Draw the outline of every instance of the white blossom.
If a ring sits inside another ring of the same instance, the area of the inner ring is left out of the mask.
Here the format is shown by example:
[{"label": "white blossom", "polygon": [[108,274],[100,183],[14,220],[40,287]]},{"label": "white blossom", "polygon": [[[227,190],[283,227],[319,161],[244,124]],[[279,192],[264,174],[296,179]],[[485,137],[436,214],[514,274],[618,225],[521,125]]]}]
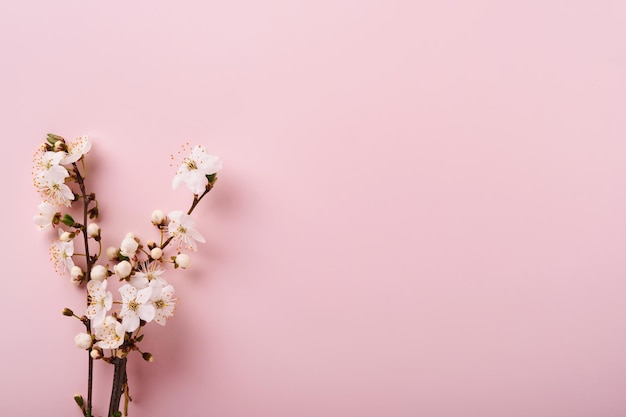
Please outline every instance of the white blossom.
[{"label": "white blossom", "polygon": [[148,303],[152,292],[152,288],[146,288],[139,290],[128,283],[119,288],[119,291],[122,297],[122,301],[123,305],[120,314],[122,318],[122,322],[127,332],[133,332],[140,326],[140,319],[149,322],[153,320],[155,315],[155,309],[153,305]]},{"label": "white blossom", "polygon": [[58,152],[46,151],[39,154],[35,162],[35,167],[38,173],[46,172],[56,166],[57,166],[63,170],[67,171],[64,167],[60,166],[60,164],[66,153],[62,152]]},{"label": "white blossom", "polygon": [[173,180],[172,186],[175,190],[183,181],[191,191],[197,195],[201,194],[205,191],[208,184],[208,180],[207,175],[216,174],[222,167],[222,162],[220,158],[213,155],[209,155],[204,146],[195,146],[190,155],[184,159],[182,164],[179,168]]},{"label": "white blossom", "polygon": [[130,284],[138,289],[142,289],[148,287],[149,283],[154,281],[158,282],[163,286],[167,285],[167,282],[161,277],[165,271],[155,262],[150,263],[142,264],[139,271],[136,272],[130,279]]},{"label": "white blossom", "polygon": [[106,291],[107,285],[107,280],[102,281],[94,280],[90,280],[87,285],[87,287],[89,298],[89,304],[87,309],[86,316],[91,319],[94,325],[99,325],[104,319],[107,311],[111,309],[113,300],[111,292]]},{"label": "white blossom", "polygon": [[[50,249],[51,259],[54,263],[55,269],[58,273],[62,273],[66,270],[70,271],[74,267],[74,263],[72,257],[74,253],[74,246],[72,240],[66,242],[59,240],[54,240]],[[59,229],[59,237],[65,232],[61,229]]]},{"label": "white blossom", "polygon": [[38,205],[39,213],[33,217],[34,223],[38,225],[40,230],[44,230],[51,226],[54,219],[58,211],[57,207],[47,202],[43,202]]},{"label": "white blossom", "polygon": [[176,256],[175,260],[175,264],[180,267],[184,269],[185,269],[189,266],[191,262],[191,258],[186,254],[180,254]]},{"label": "white blossom", "polygon": [[191,216],[180,211],[173,211],[167,216],[171,219],[168,225],[168,232],[170,236],[179,241],[180,244],[185,247],[194,251],[197,249],[196,241],[204,243],[205,241],[204,237],[195,229],[195,221]]},{"label": "white blossom", "polygon": [[94,326],[94,331],[96,339],[99,340],[95,345],[103,349],[116,349],[124,342],[125,330],[123,324],[111,316],[106,316],[102,323]]},{"label": "white blossom", "polygon": [[49,176],[56,177],[66,178],[70,175],[67,169],[59,164],[65,154],[64,152],[60,152],[44,151],[42,147],[36,155],[34,168],[35,178],[35,184],[37,188],[41,188]]},{"label": "white blossom", "polygon": [[67,153],[63,153],[64,155],[60,163],[65,165],[73,163],[77,161],[85,154],[90,150],[92,145],[91,141],[87,135],[83,135],[67,146]]},{"label": "white blossom", "polygon": [[154,290],[151,302],[155,309],[155,316],[154,320],[159,324],[164,326],[168,318],[172,317],[177,299],[172,299],[174,292],[174,288],[171,284],[161,288],[160,288],[156,295]]},{"label": "white blossom", "polygon": [[54,166],[49,170],[41,172],[36,179],[35,184],[43,196],[45,201],[55,205],[71,206],[71,202],[75,197],[72,191],[64,182],[69,175],[63,166]]},{"label": "white blossom", "polygon": [[81,349],[87,349],[91,348],[93,340],[92,341],[92,336],[86,333],[81,332],[76,335],[74,339],[76,346]]}]

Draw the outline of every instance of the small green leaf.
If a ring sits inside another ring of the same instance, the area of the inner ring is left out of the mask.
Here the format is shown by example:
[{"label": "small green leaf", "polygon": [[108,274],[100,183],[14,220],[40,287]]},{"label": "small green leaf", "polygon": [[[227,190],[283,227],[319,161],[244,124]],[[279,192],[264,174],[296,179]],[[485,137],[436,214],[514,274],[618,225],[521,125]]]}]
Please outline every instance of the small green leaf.
[{"label": "small green leaf", "polygon": [[135,339],[136,341],[137,342],[141,342],[143,339],[144,338],[144,334],[143,334],[139,336]]},{"label": "small green leaf", "polygon": [[122,413],[120,411],[116,411],[112,413],[112,417],[122,417]]}]

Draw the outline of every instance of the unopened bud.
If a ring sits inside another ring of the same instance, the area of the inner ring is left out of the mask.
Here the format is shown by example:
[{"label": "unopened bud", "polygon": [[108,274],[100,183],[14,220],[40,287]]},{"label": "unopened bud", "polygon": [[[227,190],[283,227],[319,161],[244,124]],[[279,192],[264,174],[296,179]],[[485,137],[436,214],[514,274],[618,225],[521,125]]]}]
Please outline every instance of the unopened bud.
[{"label": "unopened bud", "polygon": [[164,224],[166,220],[166,217],[163,211],[159,210],[155,210],[152,214],[151,218],[151,222],[156,226],[160,226]]},{"label": "unopened bud", "polygon": [[114,266],[114,268],[115,274],[120,278],[125,278],[129,276],[132,270],[132,266],[131,265],[128,261],[125,260]]},{"label": "unopened bud", "polygon": [[146,243],[146,246],[151,250],[157,246],[156,244],[157,243],[152,240],[148,240]]},{"label": "unopened bud", "polygon": [[126,238],[124,238],[120,246],[120,253],[124,256],[131,258],[134,256],[138,248],[138,242],[134,239],[134,235],[131,233],[129,233]]},{"label": "unopened bud", "polygon": [[75,285],[79,285],[83,282],[84,273],[80,267],[75,265],[71,268],[70,273],[71,279],[71,283]]},{"label": "unopened bud", "polygon": [[150,353],[148,352],[144,352],[143,351],[142,356],[144,360],[149,362],[153,362],[153,355]]},{"label": "unopened bud", "polygon": [[77,347],[81,349],[87,349],[91,348],[93,340],[92,341],[92,336],[86,333],[80,333],[76,335],[74,340]]},{"label": "unopened bud", "polygon": [[87,232],[88,236],[95,239],[100,237],[101,230],[98,224],[96,223],[90,223],[87,228]]},{"label": "unopened bud", "polygon": [[58,142],[57,140],[53,146],[54,151],[57,152],[62,151],[66,151],[67,149],[67,145],[63,142],[59,140]]},{"label": "unopened bud", "polygon": [[180,254],[175,257],[175,265],[184,269],[185,269],[189,266],[191,262],[191,258],[186,254]]},{"label": "unopened bud", "polygon": [[62,314],[65,316],[69,316],[70,317],[74,316],[74,314],[72,310],[68,308],[65,308],[62,310]]},{"label": "unopened bud", "polygon": [[59,236],[59,240],[63,242],[68,242],[73,239],[74,235],[72,233],[68,232],[64,232]]},{"label": "unopened bud", "polygon": [[109,247],[106,251],[107,257],[110,260],[117,260],[119,251],[117,248],[113,247]]},{"label": "unopened bud", "polygon": [[75,394],[74,397],[74,399],[77,405],[82,409],[83,409],[84,405],[84,401],[83,397],[79,394]]},{"label": "unopened bud", "polygon": [[162,249],[160,248],[156,247],[152,249],[150,253],[151,258],[155,259],[156,260],[160,259],[163,253]]},{"label": "unopened bud", "polygon": [[84,276],[84,273],[80,267],[75,265],[75,266],[72,267],[70,271],[70,274],[72,278],[80,278]]},{"label": "unopened bud", "polygon": [[92,268],[91,272],[90,277],[93,280],[102,281],[107,278],[108,274],[108,272],[107,268],[101,265],[96,265]]},{"label": "unopened bud", "polygon": [[96,347],[90,351],[90,356],[94,359],[96,360],[102,358],[103,354],[102,348]]},{"label": "unopened bud", "polygon": [[55,134],[49,133],[46,134],[47,138],[47,141],[52,144],[57,143],[55,142],[59,141],[65,142],[65,139],[61,136]]}]

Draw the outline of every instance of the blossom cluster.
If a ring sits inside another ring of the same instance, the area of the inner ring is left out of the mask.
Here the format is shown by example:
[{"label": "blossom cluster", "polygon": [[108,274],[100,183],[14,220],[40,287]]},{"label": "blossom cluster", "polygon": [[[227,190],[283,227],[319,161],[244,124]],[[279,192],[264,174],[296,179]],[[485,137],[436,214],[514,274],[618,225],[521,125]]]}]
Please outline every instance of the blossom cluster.
[{"label": "blossom cluster", "polygon": [[[221,158],[208,154],[204,146],[196,146],[183,160],[172,181],[172,189],[184,184],[193,192],[193,203],[189,211],[174,210],[167,213],[155,209],[150,218],[158,233],[158,239],[144,241],[130,231],[116,246],[109,247],[102,256],[102,230],[95,221],[98,217],[98,205],[95,194],[86,192],[84,159],[93,144],[87,135],[83,136],[68,144],[61,136],[49,134],[46,143],[41,146],[35,156],[33,175],[35,186],[43,198],[33,222],[42,230],[53,228],[59,229],[49,251],[56,270],[62,274],[69,273],[72,284],[86,285],[87,301],[85,314],[80,317],[68,308],[63,311],[65,315],[77,317],[86,324],[86,331],[75,336],[75,344],[82,349],[89,349],[92,358],[108,360],[125,356],[132,350],[139,351],[146,360],[151,360],[152,356],[140,350],[137,344],[144,338],[139,333],[141,328],[152,321],[164,326],[173,315],[177,300],[174,296],[175,288],[166,280],[168,269],[189,268],[191,261],[189,254],[184,251],[197,251],[197,242],[205,243],[205,237],[198,231],[191,213],[197,204],[212,188],[217,179],[216,174],[222,167]],[[78,200],[83,201],[85,215],[82,223],[78,222],[65,210]],[[119,298],[115,300],[108,281],[114,277],[120,281]],[[75,254],[74,242],[82,239],[85,254]],[[89,242],[98,246],[97,253],[90,253]],[[84,256],[85,262],[76,260],[78,256]],[[106,355],[105,349],[112,350]]]}]

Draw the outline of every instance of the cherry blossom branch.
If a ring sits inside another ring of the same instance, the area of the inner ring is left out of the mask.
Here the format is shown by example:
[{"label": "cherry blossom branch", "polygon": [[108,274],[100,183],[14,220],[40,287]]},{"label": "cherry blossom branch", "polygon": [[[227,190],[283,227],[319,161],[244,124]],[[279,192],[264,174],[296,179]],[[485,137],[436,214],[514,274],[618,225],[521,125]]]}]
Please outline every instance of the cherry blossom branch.
[{"label": "cherry blossom branch", "polygon": [[[124,415],[128,414],[128,405],[131,400],[127,374],[127,357],[130,352],[137,351],[148,363],[153,361],[152,354],[138,348],[144,337],[141,330],[146,324],[153,321],[163,326],[173,314],[177,299],[173,297],[175,288],[161,277],[167,264],[173,264],[174,268],[186,269],[192,260],[182,249],[197,251],[196,242],[204,243],[205,239],[196,228],[196,223],[191,214],[203,198],[211,191],[217,178],[216,173],[223,167],[220,158],[209,154],[203,146],[195,146],[188,157],[184,158],[172,182],[173,189],[184,183],[193,193],[193,200],[187,212],[175,210],[166,215],[160,210],[154,210],[151,221],[158,228],[160,236],[159,245],[151,240],[144,243],[132,233],[127,233],[119,246],[107,248],[106,254],[113,267],[97,263],[103,251],[99,225],[87,221],[98,217],[98,202],[94,193],[87,193],[85,181],[87,171],[84,156],[91,148],[91,140],[85,135],[68,144],[61,136],[47,134],[47,142],[40,146],[35,156],[33,173],[35,186],[43,197],[43,202],[38,206],[39,212],[33,219],[41,230],[63,226],[71,229],[58,228],[58,239],[53,241],[50,251],[56,272],[70,272],[72,284],[87,284],[87,308],[85,314],[79,317],[66,307],[62,315],[78,318],[86,328],[86,333],[78,333],[74,339],[77,347],[89,351],[87,402],[80,394],[73,397],[85,417],[92,417],[93,360],[100,359],[115,366],[108,417],[122,417],[118,407],[124,394]],[[82,223],[76,222],[70,214],[62,214],[60,206],[70,207],[80,198],[83,204]],[[107,290],[108,277],[115,276],[125,283],[118,289],[123,301],[114,301],[112,293]],[[83,234],[84,254],[74,253],[74,239],[79,233]],[[163,251],[174,240],[178,241],[177,253],[166,258]],[[85,256],[86,271],[73,263],[76,256]],[[97,254],[92,254],[88,243],[92,237],[98,244]],[[68,188],[66,180],[78,185],[80,193]],[[113,305],[121,306],[120,310],[109,313]]]},{"label": "cherry blossom branch", "polygon": [[[92,195],[87,195],[83,177],[75,163],[73,163],[74,171],[81,192],[81,196],[83,200],[83,228],[82,233],[84,241],[86,260],[86,276],[90,277],[93,262],[89,251],[88,235],[85,229],[87,224],[89,212],[89,204],[92,199]],[[92,403],[93,381],[93,359],[90,352],[88,350],[88,379],[87,398],[86,415],[91,416],[92,414]],[[91,325],[89,320],[85,320],[84,323],[88,334],[91,335]],[[87,296],[87,305],[89,305],[89,300]],[[84,166],[84,159],[83,161],[83,168]]]}]

